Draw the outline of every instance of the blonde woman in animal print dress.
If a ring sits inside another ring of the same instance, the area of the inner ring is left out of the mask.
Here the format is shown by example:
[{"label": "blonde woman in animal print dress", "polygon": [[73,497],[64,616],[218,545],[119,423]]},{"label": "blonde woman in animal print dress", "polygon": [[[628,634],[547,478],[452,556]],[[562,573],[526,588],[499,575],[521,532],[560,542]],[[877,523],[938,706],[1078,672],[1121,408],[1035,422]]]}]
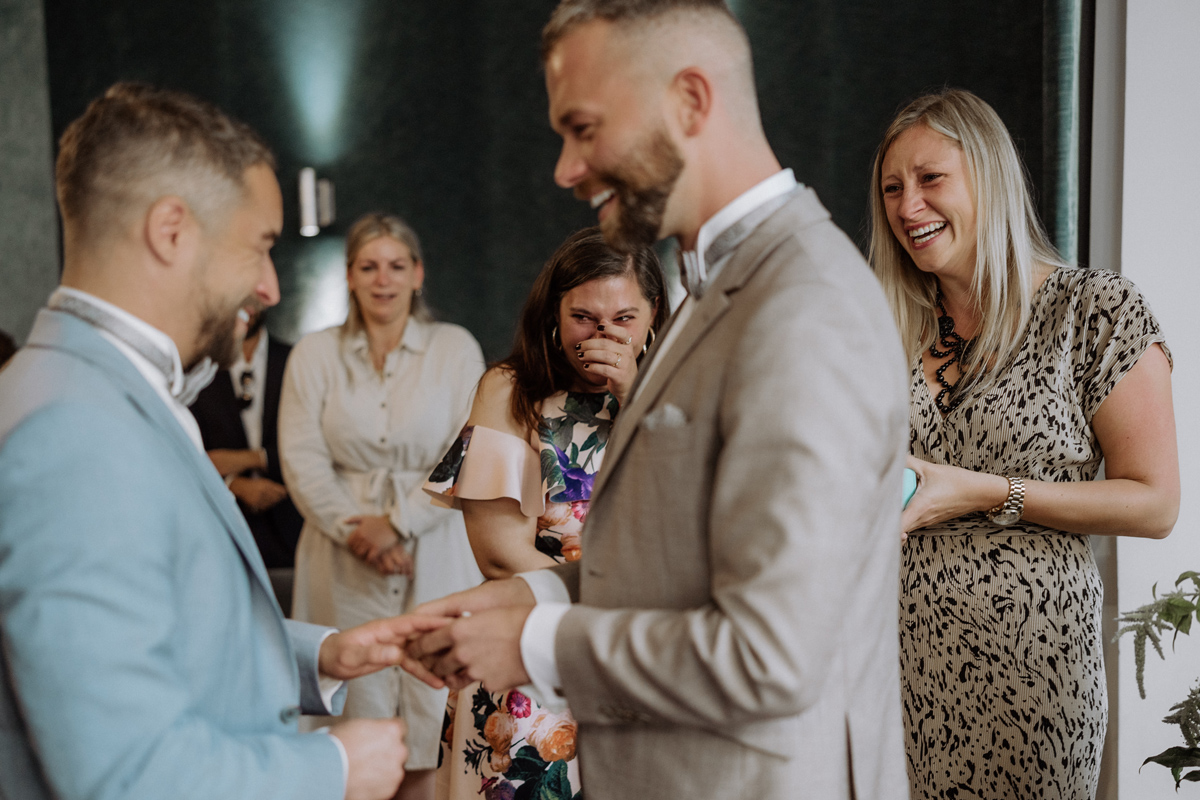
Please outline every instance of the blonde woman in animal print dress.
[{"label": "blonde woman in animal print dress", "polygon": [[[654,251],[645,247],[626,257],[609,248],[595,227],[571,235],[542,269],[523,312],[513,353],[483,377],[464,433],[431,476],[425,487],[439,504],[461,506],[477,564],[488,579],[497,579],[580,558],[582,527],[612,423],[637,374],[638,360],[666,316],[663,275]],[[581,791],[575,756],[576,725],[568,709],[543,708],[524,692],[489,693],[476,682],[451,696],[443,738],[443,759],[436,778],[438,800],[511,800],[516,796],[546,800],[573,800]]]},{"label": "blonde woman in animal print dress", "polygon": [[[1107,716],[1100,616],[1102,589],[1087,534],[1164,538],[1174,525],[1180,498],[1170,381],[1170,357],[1158,324],[1137,287],[1115,273],[1072,268],[1062,263],[1037,221],[1014,144],[993,109],[969,92],[950,90],[920,98],[901,111],[888,130],[876,156],[872,194],[872,262],[887,293],[912,363],[910,466],[918,472],[919,488],[902,519],[905,534],[900,600],[902,688],[910,782],[913,798],[1092,798],[1096,791]],[[1103,458],[1106,479],[1095,481]]]}]

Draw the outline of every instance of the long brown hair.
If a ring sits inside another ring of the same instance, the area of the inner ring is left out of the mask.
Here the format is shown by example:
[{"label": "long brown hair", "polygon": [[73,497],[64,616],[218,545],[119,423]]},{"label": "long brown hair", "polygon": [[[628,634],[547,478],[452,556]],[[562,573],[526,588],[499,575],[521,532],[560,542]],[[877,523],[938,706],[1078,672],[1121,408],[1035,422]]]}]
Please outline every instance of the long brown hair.
[{"label": "long brown hair", "polygon": [[513,349],[510,355],[497,365],[513,373],[513,389],[510,409],[514,419],[535,431],[543,425],[539,410],[540,401],[570,387],[578,376],[560,346],[553,341],[557,323],[557,313],[563,296],[572,289],[593,280],[628,275],[635,279],[642,295],[655,310],[650,330],[657,331],[668,317],[668,306],[662,269],[656,253],[650,247],[641,247],[629,255],[620,254],[605,243],[598,227],[591,227],[572,234],[551,256],[536,279],[521,314]]}]

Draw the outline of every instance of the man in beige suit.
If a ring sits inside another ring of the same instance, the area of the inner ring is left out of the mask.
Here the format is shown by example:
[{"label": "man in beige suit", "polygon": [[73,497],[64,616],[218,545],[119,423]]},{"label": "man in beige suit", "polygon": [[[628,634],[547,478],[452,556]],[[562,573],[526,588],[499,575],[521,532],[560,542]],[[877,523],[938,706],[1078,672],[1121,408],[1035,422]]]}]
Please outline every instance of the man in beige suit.
[{"label": "man in beige suit", "polygon": [[589,800],[644,798],[906,798],[900,711],[896,615],[901,498],[907,423],[905,360],[882,293],[854,245],[836,228],[813,193],[780,168],[761,130],[746,35],[720,0],[565,0],[544,31],[544,59],[552,125],[564,140],[555,180],[597,209],[605,237],[618,248],[673,235],[681,245],[688,296],[668,326],[613,430],[584,531],[582,562],[489,584],[426,607],[426,612],[461,618],[411,646],[455,687],[476,678],[495,691],[531,682],[543,698],[565,697],[580,727],[581,776]]}]

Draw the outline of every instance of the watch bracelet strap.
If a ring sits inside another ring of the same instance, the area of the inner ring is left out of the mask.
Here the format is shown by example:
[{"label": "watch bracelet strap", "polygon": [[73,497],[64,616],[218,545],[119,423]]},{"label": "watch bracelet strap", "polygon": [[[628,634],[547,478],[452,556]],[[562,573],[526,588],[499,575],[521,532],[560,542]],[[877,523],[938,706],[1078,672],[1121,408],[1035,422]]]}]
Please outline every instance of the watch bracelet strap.
[{"label": "watch bracelet strap", "polygon": [[1002,503],[986,512],[989,517],[1008,511],[1021,512],[1023,508],[1025,496],[1025,490],[1024,479],[1006,476],[1009,486],[1008,494]]}]

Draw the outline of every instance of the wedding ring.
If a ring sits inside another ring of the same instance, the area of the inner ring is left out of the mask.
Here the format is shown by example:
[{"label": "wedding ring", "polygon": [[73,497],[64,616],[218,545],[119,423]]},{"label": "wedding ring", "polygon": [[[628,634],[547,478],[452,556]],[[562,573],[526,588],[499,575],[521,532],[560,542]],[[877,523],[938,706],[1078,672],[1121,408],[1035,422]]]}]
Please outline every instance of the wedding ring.
[{"label": "wedding ring", "polygon": [[619,367],[621,356],[622,355],[618,354],[617,359],[613,366],[615,367]]},{"label": "wedding ring", "polygon": [[632,341],[632,337],[631,335],[626,339],[625,344],[629,345]]}]

